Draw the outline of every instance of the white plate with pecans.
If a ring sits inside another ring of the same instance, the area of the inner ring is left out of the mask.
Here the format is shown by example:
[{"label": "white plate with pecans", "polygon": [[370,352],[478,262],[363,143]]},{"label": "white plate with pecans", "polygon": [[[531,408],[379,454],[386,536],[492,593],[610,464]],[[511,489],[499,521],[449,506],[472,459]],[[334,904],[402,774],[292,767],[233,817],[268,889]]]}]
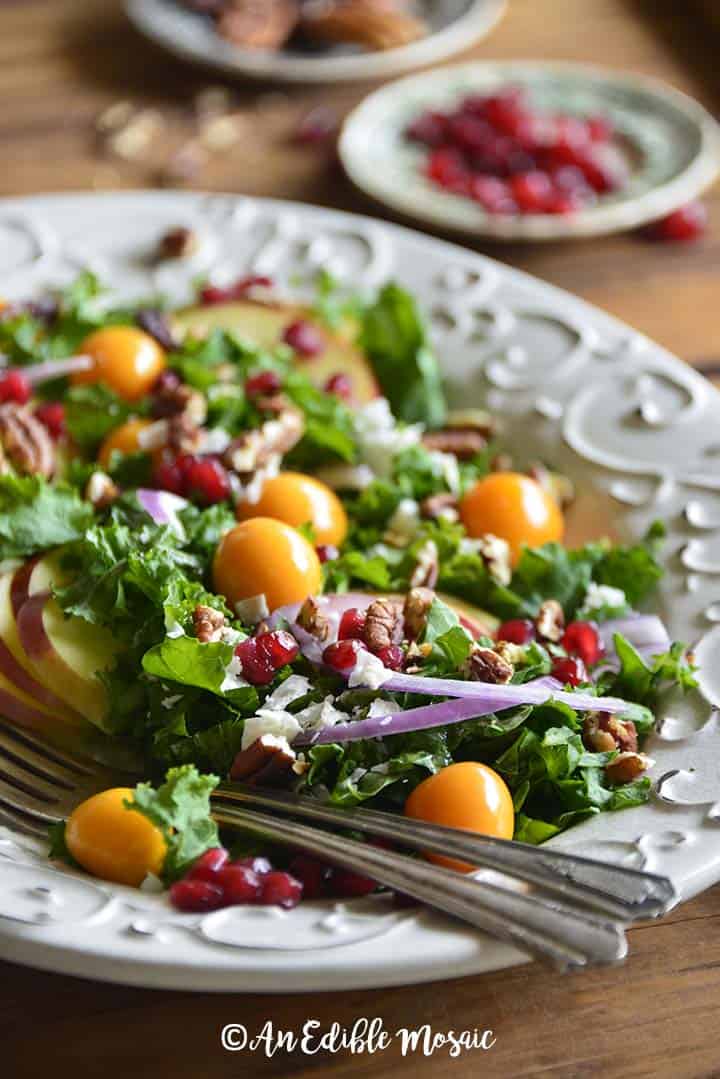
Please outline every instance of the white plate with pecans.
[{"label": "white plate with pecans", "polygon": [[[534,458],[549,458],[575,483],[578,493],[572,541],[610,532],[620,538],[639,538],[655,517],[667,522],[666,571],[656,606],[674,638],[694,644],[703,691],[673,700],[659,714],[658,728],[648,744],[654,793],[645,805],[593,817],[550,841],[551,846],[665,874],[685,899],[720,879],[720,733],[715,710],[720,700],[720,484],[717,471],[720,394],[700,375],[633,330],[568,294],[468,250],[373,220],[297,204],[197,193],[135,192],[118,194],[48,196],[0,201],[0,294],[12,301],[73,281],[82,266],[94,268],[128,301],[162,292],[175,305],[188,302],[198,272],[217,271],[231,281],[244,274],[271,275],[289,294],[322,267],[353,287],[371,290],[392,276],[413,291],[427,311],[452,403],[486,404],[504,420],[506,441]],[[64,973],[142,986],[214,991],[278,992],[356,989],[419,982],[488,971],[525,961],[521,953],[427,910],[394,908],[387,895],[343,902],[311,901],[294,908],[233,907],[203,915],[184,915],[170,908],[166,897],[100,881],[50,864],[41,843],[0,826],[0,953],[5,959]],[[182,225],[194,231],[199,244],[192,258],[158,265],[146,257],[170,229]]]},{"label": "white plate with pecans", "polygon": [[127,0],[126,12],[140,31],[158,44],[184,58],[237,76],[293,82],[339,82],[383,78],[438,61],[466,48],[489,33],[503,15],[507,0],[306,0],[300,5],[293,0],[278,0],[260,4],[232,5],[221,0]]}]

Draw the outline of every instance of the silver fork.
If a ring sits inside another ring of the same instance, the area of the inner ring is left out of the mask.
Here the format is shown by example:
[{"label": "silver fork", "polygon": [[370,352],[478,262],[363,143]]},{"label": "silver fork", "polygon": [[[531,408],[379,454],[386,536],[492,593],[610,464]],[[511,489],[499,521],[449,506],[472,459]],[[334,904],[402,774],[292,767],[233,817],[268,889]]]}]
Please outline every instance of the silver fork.
[{"label": "silver fork", "polygon": [[[216,820],[272,842],[298,847],[318,858],[366,876],[469,923],[565,970],[621,961],[628,951],[622,923],[615,918],[589,911],[547,895],[535,884],[518,886],[507,879],[481,879],[317,829],[301,823],[234,806],[229,800],[227,785],[223,787],[212,812]],[[99,790],[118,785],[131,785],[136,779],[47,744],[42,738],[0,722],[0,822],[44,838],[48,825],[66,817],[78,803]],[[415,822],[415,839],[401,838],[407,844],[448,854],[452,830],[435,828]],[[451,852],[475,859],[470,846],[462,845]],[[456,841],[469,844],[472,837],[462,834]],[[275,798],[262,792],[260,798]],[[653,888],[658,878],[650,878]],[[597,906],[597,896],[589,904]]]}]

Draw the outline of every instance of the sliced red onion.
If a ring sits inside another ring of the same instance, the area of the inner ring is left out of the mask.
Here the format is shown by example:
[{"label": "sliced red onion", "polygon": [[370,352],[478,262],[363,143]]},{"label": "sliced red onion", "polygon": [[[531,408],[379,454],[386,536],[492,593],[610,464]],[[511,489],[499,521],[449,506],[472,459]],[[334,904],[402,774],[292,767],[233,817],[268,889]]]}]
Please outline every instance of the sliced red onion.
[{"label": "sliced red onion", "polygon": [[185,530],[177,515],[180,511],[189,505],[187,500],[171,492],[161,490],[139,488],[136,492],[139,503],[157,525],[168,524],[181,540],[185,538]]},{"label": "sliced red onion", "polygon": [[36,385],[53,379],[88,370],[93,366],[94,362],[90,356],[78,355],[62,359],[47,361],[17,369],[31,385]]},{"label": "sliced red onion", "polygon": [[630,644],[643,654],[657,654],[667,651],[671,643],[667,630],[660,618],[656,615],[637,615],[608,621],[599,625],[598,629],[605,648],[608,653],[614,652],[614,635],[618,633],[628,640]]},{"label": "sliced red onion", "polygon": [[293,742],[293,746],[339,743],[433,728],[475,718],[492,713],[495,709],[475,700],[464,701],[457,698],[450,700],[373,718],[335,725],[315,732],[302,732]]}]

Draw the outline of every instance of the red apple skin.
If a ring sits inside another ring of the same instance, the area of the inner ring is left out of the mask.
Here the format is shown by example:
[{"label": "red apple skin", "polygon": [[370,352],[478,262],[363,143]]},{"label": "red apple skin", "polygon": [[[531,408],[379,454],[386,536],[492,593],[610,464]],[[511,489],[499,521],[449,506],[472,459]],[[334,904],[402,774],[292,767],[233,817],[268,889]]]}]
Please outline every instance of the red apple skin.
[{"label": "red apple skin", "polygon": [[67,728],[67,724],[61,719],[27,705],[7,691],[0,687],[0,714],[12,723],[33,730],[48,734]]},{"label": "red apple skin", "polygon": [[43,620],[43,610],[50,596],[50,592],[40,592],[29,597],[19,610],[17,617],[17,626],[21,645],[28,657],[32,660],[40,659],[52,650],[52,644],[45,630]]},{"label": "red apple skin", "polygon": [[13,615],[17,620],[20,609],[29,597],[29,590],[30,580],[33,571],[38,561],[38,557],[29,560],[16,570],[12,578],[10,586],[10,596]]}]

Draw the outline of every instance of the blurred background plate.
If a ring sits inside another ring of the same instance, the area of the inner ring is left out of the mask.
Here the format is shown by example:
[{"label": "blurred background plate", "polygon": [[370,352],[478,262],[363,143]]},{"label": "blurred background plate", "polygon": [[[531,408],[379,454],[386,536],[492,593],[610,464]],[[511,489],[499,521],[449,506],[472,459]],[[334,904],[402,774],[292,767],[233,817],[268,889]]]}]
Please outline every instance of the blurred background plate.
[{"label": "blurred background plate", "polygon": [[[714,181],[720,169],[720,129],[711,115],[693,99],[653,79],[584,65],[519,61],[515,62],[481,62],[452,66],[399,80],[371,94],[348,116],[340,140],[340,157],[351,180],[369,195],[406,216],[437,227],[500,239],[550,240],[604,234],[637,227],[665,215],[694,198]],[[627,152],[630,180],[619,192],[601,197],[595,206],[566,215],[490,215],[471,199],[445,191],[422,174],[427,149],[406,139],[405,132],[411,121],[426,110],[451,110],[468,94],[489,94],[508,87],[523,87],[534,109],[582,116],[608,117]]]},{"label": "blurred background plate", "polygon": [[387,77],[443,59],[467,48],[489,32],[501,18],[506,6],[506,0],[418,0],[417,11],[430,27],[429,35],[408,45],[385,51],[363,52],[348,46],[332,46],[321,52],[249,50],[233,45],[218,35],[211,20],[185,9],[175,0],[127,0],[126,11],[138,30],[158,44],[182,57],[238,76],[293,82],[340,82]]}]

